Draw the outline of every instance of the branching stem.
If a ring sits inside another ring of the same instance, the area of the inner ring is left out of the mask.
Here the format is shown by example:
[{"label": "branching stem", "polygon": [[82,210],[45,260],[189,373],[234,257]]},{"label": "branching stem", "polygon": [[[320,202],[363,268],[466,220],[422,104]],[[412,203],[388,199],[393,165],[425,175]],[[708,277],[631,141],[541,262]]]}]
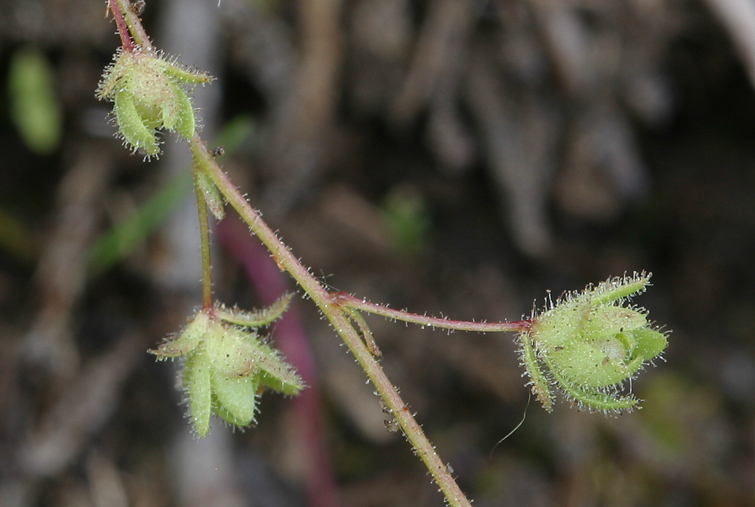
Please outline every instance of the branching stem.
[{"label": "branching stem", "polygon": [[298,260],[262,219],[217,164],[201,138],[196,134],[190,144],[195,159],[201,160],[213,181],[223,195],[263,244],[268,248],[280,269],[288,272],[319,308],[346,344],[377,390],[403,431],[416,453],[424,463],[452,507],[471,507],[470,503],[429,441],[407,405],[399,395],[397,389],[388,378],[352,323],[350,314]]},{"label": "branching stem", "polygon": [[[203,309],[213,311],[210,248],[210,232],[207,201],[197,179],[200,173],[207,174],[220,192],[269,251],[280,269],[289,273],[317,306],[346,344],[375,387],[412,446],[415,453],[424,463],[452,507],[472,507],[470,503],[435,450],[407,405],[398,394],[398,390],[387,377],[377,359],[379,352],[365,321],[357,312],[363,311],[422,325],[476,331],[516,331],[528,326],[529,322],[488,324],[482,323],[465,323],[427,317],[393,310],[340,294],[332,295],[298,260],[262,219],[217,163],[200,136],[195,133],[189,141],[194,162],[193,166],[200,226],[203,279]],[[109,8],[113,13],[125,51],[134,51],[136,45],[147,51],[154,50],[137,14],[133,9],[129,0],[109,0]]]},{"label": "branching stem", "polygon": [[[114,101],[121,134],[130,146],[152,156],[160,153],[155,130],[165,128],[188,140],[193,157],[193,170],[200,227],[203,285],[203,312],[199,312],[177,339],[166,342],[153,352],[161,359],[188,356],[183,379],[189,395],[194,426],[200,436],[206,435],[213,412],[235,425],[246,426],[254,419],[256,393],[260,384],[293,396],[305,386],[274,350],[256,340],[255,330],[244,331],[241,326],[256,327],[271,322],[286,309],[286,298],[259,315],[214,308],[213,303],[209,211],[220,221],[224,215],[223,196],[270,253],[280,270],[289,273],[324,315],[360,364],[379,395],[452,507],[471,507],[470,503],[379,363],[380,351],[362,313],[368,313],[421,326],[471,332],[518,332],[520,336],[520,356],[534,393],[549,412],[552,408],[554,388],[559,387],[572,401],[589,410],[620,414],[636,406],[639,400],[631,394],[620,394],[626,380],[630,382],[644,364],[660,356],[668,344],[667,333],[654,328],[647,320],[647,310],[627,304],[631,296],[642,293],[649,284],[649,272],[611,278],[580,293],[570,294],[542,313],[529,319],[509,322],[467,322],[412,313],[361,300],[345,292],[330,293],[290,251],[226,175],[195,130],[194,108],[182,85],[190,86],[211,81],[210,75],[188,71],[177,64],[165,61],[152,45],[130,0],[108,0],[108,9],[113,13],[123,47],[101,82],[97,97]],[[163,89],[170,90],[167,96],[151,92]]]}]

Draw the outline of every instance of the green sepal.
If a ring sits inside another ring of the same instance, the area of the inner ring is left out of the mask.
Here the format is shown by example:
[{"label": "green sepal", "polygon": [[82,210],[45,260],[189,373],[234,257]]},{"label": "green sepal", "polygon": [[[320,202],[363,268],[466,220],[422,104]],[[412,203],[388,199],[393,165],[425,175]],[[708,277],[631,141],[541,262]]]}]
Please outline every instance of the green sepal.
[{"label": "green sepal", "polygon": [[159,146],[154,129],[147,127],[144,122],[136,107],[132,96],[124,91],[115,94],[114,101],[114,111],[119,128],[120,133],[126,142],[136,150],[140,149],[150,156],[159,154]]},{"label": "green sepal", "polygon": [[590,306],[582,301],[572,300],[563,302],[559,307],[559,312],[554,308],[538,316],[533,322],[530,328],[530,333],[538,350],[552,350],[564,345],[573,339],[575,335],[589,318],[590,312]]},{"label": "green sepal", "polygon": [[244,327],[259,327],[267,325],[281,318],[288,308],[290,302],[293,297],[293,293],[287,293],[278,299],[272,304],[265,308],[251,312],[238,310],[239,309],[228,310],[221,306],[216,306],[216,312],[221,319],[227,322]]},{"label": "green sepal", "polygon": [[193,85],[200,84],[207,84],[214,80],[214,77],[207,73],[202,71],[188,69],[176,62],[166,58],[164,56],[160,59],[158,64],[169,77],[177,81]]},{"label": "green sepal", "polygon": [[568,400],[578,405],[581,409],[585,409],[589,411],[599,411],[609,414],[615,414],[630,411],[639,404],[639,400],[631,394],[627,395],[619,395],[615,390],[605,389],[584,389],[578,385],[563,377],[557,371],[551,370],[552,376]]},{"label": "green sepal", "polygon": [[183,356],[187,355],[198,347],[202,342],[209,328],[210,320],[206,313],[200,311],[176,338],[166,340],[155,350],[148,351],[154,354],[161,360]]},{"label": "green sepal", "polygon": [[668,339],[666,334],[657,330],[650,328],[643,328],[632,332],[635,342],[634,355],[638,357],[642,357],[649,361],[661,355],[668,345]]},{"label": "green sepal", "polygon": [[605,336],[614,335],[621,332],[634,330],[643,327],[647,324],[647,319],[645,314],[632,308],[613,306],[599,306],[592,310],[581,331],[584,336]]},{"label": "green sepal", "polygon": [[553,351],[546,357],[545,361],[551,371],[558,373],[560,378],[565,378],[568,382],[586,388],[601,388],[616,385],[628,378],[630,374],[626,365],[616,358],[612,358],[600,349],[589,343],[579,342],[574,342],[557,351]]},{"label": "green sepal", "polygon": [[632,395],[617,395],[616,393],[599,391],[595,392],[586,391],[564,383],[562,390],[570,401],[575,402],[581,408],[590,411],[599,411],[608,414],[617,414],[630,411],[638,406],[640,400]]},{"label": "green sepal", "polygon": [[206,337],[205,342],[208,356],[211,358],[213,369],[218,375],[232,378],[251,374],[259,368],[258,359],[260,345],[256,338],[256,333],[245,333],[234,327],[224,327],[216,322],[215,332]]},{"label": "green sepal", "polygon": [[256,376],[245,376],[234,378],[230,378],[215,374],[212,378],[215,412],[226,421],[237,426],[247,426],[253,422],[256,414],[256,399],[259,382]]},{"label": "green sepal", "polygon": [[553,412],[554,396],[550,387],[550,383],[540,365],[530,336],[528,331],[523,331],[519,337],[521,347],[520,351],[521,363],[525,368],[525,373],[530,379],[529,386],[531,386],[531,391],[542,405],[547,412]]},{"label": "green sepal", "polygon": [[194,136],[196,125],[194,110],[193,106],[186,92],[179,85],[174,83],[171,87],[174,93],[178,113],[175,121],[170,128],[166,123],[166,128],[173,130],[186,139],[190,139]]},{"label": "green sepal", "polygon": [[260,370],[260,381],[264,386],[287,395],[296,395],[306,387],[302,380],[295,372],[291,366],[273,349],[260,343],[261,353],[258,357],[258,362]]},{"label": "green sepal", "polygon": [[[208,174],[200,169],[195,169],[194,173],[196,185],[199,187],[203,195],[208,208],[217,220],[221,220],[225,217],[224,201],[217,187]],[[228,320],[224,318],[223,320]]]},{"label": "green sepal", "polygon": [[205,353],[201,350],[192,354],[187,358],[183,372],[183,385],[188,395],[189,414],[194,428],[198,436],[202,437],[206,436],[210,428],[210,418],[212,411],[212,397],[211,364]]},{"label": "green sepal", "polygon": [[650,284],[649,281],[652,274],[643,272],[629,277],[627,276],[610,278],[606,281],[593,288],[588,287],[584,294],[589,296],[592,300],[592,305],[602,305],[617,301],[623,300],[631,296],[636,296],[642,294]]},{"label": "green sepal", "polygon": [[179,100],[181,95],[186,96],[185,92],[175,83],[170,82],[165,83],[166,89],[165,97],[170,97],[170,100],[166,100],[161,103],[157,112],[159,120],[164,128],[171,131],[176,131],[181,118],[182,112],[183,101]]}]

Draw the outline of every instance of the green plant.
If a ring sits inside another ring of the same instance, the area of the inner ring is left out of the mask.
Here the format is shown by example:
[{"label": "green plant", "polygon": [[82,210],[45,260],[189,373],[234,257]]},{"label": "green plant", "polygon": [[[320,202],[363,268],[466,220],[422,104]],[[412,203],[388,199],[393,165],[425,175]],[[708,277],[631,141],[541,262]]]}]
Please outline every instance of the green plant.
[{"label": "green plant", "polygon": [[554,386],[584,409],[615,413],[631,410],[639,401],[630,394],[621,394],[624,385],[666,348],[666,335],[649,325],[645,310],[625,305],[629,298],[648,287],[650,275],[644,273],[615,278],[561,299],[544,312],[519,321],[492,323],[456,321],[399,311],[365,301],[345,293],[330,293],[276,236],[230,180],[195,129],[194,109],[186,89],[211,80],[205,73],[191,71],[164,56],[152,46],[129,0],[108,0],[123,43],[112,66],[108,68],[98,90],[98,98],[115,101],[115,116],[123,139],[135,151],[150,157],[159,155],[158,129],[173,130],[188,141],[193,158],[193,176],[199,214],[203,269],[203,306],[182,332],[153,351],[160,359],[184,358],[183,386],[188,394],[191,417],[196,432],[201,436],[207,433],[212,412],[234,425],[246,425],[254,420],[259,386],[264,386],[286,394],[296,394],[305,387],[293,370],[274,349],[260,340],[257,329],[283,314],[289,301],[285,299],[266,310],[254,313],[228,310],[214,302],[211,279],[208,211],[222,219],[226,203],[233,207],[274,258],[280,269],[289,273],[327,319],[352,352],[390,412],[452,506],[471,505],[378,362],[381,354],[362,313],[370,313],[409,323],[453,330],[519,333],[522,362],[530,378],[531,388],[547,410],[552,410]]},{"label": "green plant", "polygon": [[25,47],[15,51],[11,60],[9,69],[8,90],[11,117],[27,146],[36,153],[42,155],[50,155],[58,146],[62,137],[63,127],[63,116],[60,104],[54,90],[54,75],[50,65],[43,53],[33,47]]}]

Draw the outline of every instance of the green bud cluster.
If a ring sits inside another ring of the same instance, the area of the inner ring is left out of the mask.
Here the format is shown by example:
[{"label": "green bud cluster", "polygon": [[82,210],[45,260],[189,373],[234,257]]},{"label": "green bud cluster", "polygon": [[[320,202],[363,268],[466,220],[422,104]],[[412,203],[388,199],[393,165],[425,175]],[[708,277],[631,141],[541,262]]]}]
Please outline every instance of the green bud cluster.
[{"label": "green bud cluster", "polygon": [[[185,357],[182,375],[182,385],[188,396],[189,414],[196,433],[203,438],[209,431],[211,414],[215,414],[231,424],[242,427],[251,424],[255,417],[257,396],[265,387],[288,395],[298,394],[305,386],[300,378],[278,352],[260,339],[254,326],[274,320],[264,315],[262,321],[252,323],[247,317],[251,314],[220,309],[199,311],[179,335],[167,340],[152,352],[161,360]],[[278,306],[284,310],[288,300]]]},{"label": "green bud cluster", "polygon": [[643,292],[649,284],[650,274],[641,273],[607,280],[594,287],[590,286],[580,293],[572,293],[562,298],[547,311],[533,317],[531,326],[519,334],[521,361],[529,377],[532,390],[547,411],[552,411],[554,400],[553,387],[559,388],[568,399],[584,409],[615,413],[630,411],[640,402],[632,393],[623,393],[625,382],[630,381],[647,363],[660,356],[667,346],[667,335],[648,322],[646,309],[627,305],[628,298]]},{"label": "green bud cluster", "polygon": [[213,78],[209,74],[188,69],[158,51],[141,49],[137,46],[134,50],[119,50],[114,57],[114,61],[105,71],[96,93],[97,98],[114,102],[114,114],[120,135],[127,146],[148,156],[157,156],[160,152],[157,130],[163,128],[175,132],[187,139],[193,138],[196,126],[195,112],[187,91],[193,86],[210,82]]}]

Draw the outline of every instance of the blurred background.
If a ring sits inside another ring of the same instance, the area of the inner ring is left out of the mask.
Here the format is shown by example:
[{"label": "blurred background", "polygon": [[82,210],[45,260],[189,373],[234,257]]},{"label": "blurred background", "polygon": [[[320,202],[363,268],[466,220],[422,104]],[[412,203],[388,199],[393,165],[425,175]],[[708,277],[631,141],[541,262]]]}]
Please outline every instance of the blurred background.
[{"label": "blurred background", "polygon": [[[628,272],[652,270],[654,286],[635,302],[651,310],[651,318],[672,332],[666,356],[631,385],[645,409],[615,418],[579,412],[560,401],[552,415],[529,399],[512,336],[437,332],[368,318],[384,356],[383,365],[476,506],[755,506],[755,202],[755,4],[750,0],[152,0],[136,4],[156,45],[219,78],[195,93],[206,139],[224,147],[223,166],[297,256],[331,287],[395,307],[470,320],[518,319],[552,296]],[[102,0],[3,0],[0,4],[0,480],[0,506],[152,507],[165,506],[441,506],[442,498],[339,340],[308,301],[297,297],[288,317],[271,328],[273,338],[313,387],[297,400],[263,394],[257,427],[237,432],[217,423],[207,440],[194,439],[176,386],[176,364],[158,363],[145,351],[182,326],[201,300],[199,241],[185,143],[165,134],[163,156],[147,163],[120,145],[107,105],[93,97],[98,80],[120,41]],[[262,306],[292,287],[230,212],[214,234],[214,279],[218,300],[248,308]],[[527,415],[519,430],[497,445]]]}]

